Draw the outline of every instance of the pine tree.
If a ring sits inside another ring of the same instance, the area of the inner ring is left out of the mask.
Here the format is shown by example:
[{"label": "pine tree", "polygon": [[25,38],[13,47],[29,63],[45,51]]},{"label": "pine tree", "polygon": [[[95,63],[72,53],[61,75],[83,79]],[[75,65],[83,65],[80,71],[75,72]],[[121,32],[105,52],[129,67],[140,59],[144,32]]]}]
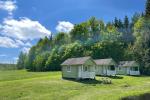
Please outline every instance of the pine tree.
[{"label": "pine tree", "polygon": [[19,58],[17,62],[17,69],[21,69],[25,68],[25,64],[26,54],[22,52],[21,52],[19,56]]},{"label": "pine tree", "polygon": [[127,28],[129,27],[129,20],[127,16],[125,16],[124,23],[124,28],[128,29]]},{"label": "pine tree", "polygon": [[150,18],[150,0],[147,0],[146,5],[145,16],[148,18]]},{"label": "pine tree", "polygon": [[117,17],[115,17],[114,24],[115,27],[119,28],[119,19],[118,21]]},{"label": "pine tree", "polygon": [[119,28],[123,28],[123,24],[121,19],[119,19],[118,24]]}]

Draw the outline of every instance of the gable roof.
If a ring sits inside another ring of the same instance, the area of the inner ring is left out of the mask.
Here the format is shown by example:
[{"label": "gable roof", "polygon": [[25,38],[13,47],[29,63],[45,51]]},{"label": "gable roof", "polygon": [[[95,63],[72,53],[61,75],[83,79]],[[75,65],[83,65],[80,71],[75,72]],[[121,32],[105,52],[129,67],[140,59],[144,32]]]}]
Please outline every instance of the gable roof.
[{"label": "gable roof", "polygon": [[128,67],[135,66],[139,66],[137,62],[136,64],[136,61],[120,61],[119,64],[119,66]]},{"label": "gable roof", "polygon": [[97,65],[115,65],[115,61],[111,58],[107,58],[109,59],[100,59],[94,60]]},{"label": "gable roof", "polygon": [[62,66],[67,65],[82,65],[88,60],[92,58],[90,57],[81,57],[77,58],[70,58],[66,60],[61,64]]}]

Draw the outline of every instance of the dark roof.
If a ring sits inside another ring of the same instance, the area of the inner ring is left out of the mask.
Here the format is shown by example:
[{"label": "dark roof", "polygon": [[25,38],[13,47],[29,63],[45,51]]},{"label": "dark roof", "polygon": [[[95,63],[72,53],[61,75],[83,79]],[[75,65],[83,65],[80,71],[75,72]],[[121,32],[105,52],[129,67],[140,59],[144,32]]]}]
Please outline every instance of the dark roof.
[{"label": "dark roof", "polygon": [[91,57],[80,57],[78,58],[70,58],[64,61],[61,65],[81,65],[85,63],[88,59],[91,59]]},{"label": "dark roof", "polygon": [[119,64],[119,66],[129,67],[132,66],[139,66],[137,62],[136,64],[136,61],[120,61]]},{"label": "dark roof", "polygon": [[94,60],[97,65],[115,65],[115,63],[113,59],[111,58],[107,58],[109,59],[100,59]]}]

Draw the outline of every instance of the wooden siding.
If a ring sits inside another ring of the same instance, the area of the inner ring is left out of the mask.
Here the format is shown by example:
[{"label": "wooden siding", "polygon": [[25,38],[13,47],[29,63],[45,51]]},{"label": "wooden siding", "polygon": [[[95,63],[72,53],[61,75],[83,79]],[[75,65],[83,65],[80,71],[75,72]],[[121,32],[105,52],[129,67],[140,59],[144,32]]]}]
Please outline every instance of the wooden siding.
[{"label": "wooden siding", "polygon": [[[69,65],[71,66],[71,70],[69,73],[67,70],[67,66],[66,65],[62,66],[62,77],[65,78],[77,78],[75,79],[82,78],[94,78],[95,76],[95,68],[96,64],[95,63],[92,59],[88,59],[83,65]],[[84,71],[84,69],[86,66],[87,71]],[[82,77],[83,76],[85,77]]]},{"label": "wooden siding", "polygon": [[96,65],[95,62],[90,59],[89,59],[83,64],[85,65],[89,65],[93,67],[97,66]]},{"label": "wooden siding", "polygon": [[67,70],[67,66],[63,66],[62,69],[62,77],[65,78],[78,78],[78,66],[71,66],[71,71],[69,73]]},{"label": "wooden siding", "polygon": [[[139,68],[138,66],[126,67],[121,66],[121,67],[118,67],[117,70],[117,74],[124,75],[140,75]],[[134,67],[138,67],[138,71],[132,71],[131,68]],[[120,68],[120,70],[118,69]]]},{"label": "wooden siding", "polygon": [[108,76],[112,75],[116,75],[116,68],[115,66],[115,70],[110,70],[109,67],[111,66],[107,65],[97,65],[96,68],[96,75],[108,75]]}]

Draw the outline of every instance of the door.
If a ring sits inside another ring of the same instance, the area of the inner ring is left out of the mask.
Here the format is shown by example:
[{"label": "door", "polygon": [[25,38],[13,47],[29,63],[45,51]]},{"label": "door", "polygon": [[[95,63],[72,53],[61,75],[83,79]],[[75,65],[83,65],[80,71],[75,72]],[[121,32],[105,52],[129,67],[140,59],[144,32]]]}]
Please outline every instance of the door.
[{"label": "door", "polygon": [[104,74],[103,70],[103,66],[101,66],[100,65],[99,70],[100,75],[103,75]]},{"label": "door", "polygon": [[78,78],[81,78],[82,76],[82,66],[78,66]]},{"label": "door", "polygon": [[130,75],[130,67],[125,68],[127,69],[127,74]]},{"label": "door", "polygon": [[107,67],[105,66],[103,66],[103,75],[107,75]]}]

